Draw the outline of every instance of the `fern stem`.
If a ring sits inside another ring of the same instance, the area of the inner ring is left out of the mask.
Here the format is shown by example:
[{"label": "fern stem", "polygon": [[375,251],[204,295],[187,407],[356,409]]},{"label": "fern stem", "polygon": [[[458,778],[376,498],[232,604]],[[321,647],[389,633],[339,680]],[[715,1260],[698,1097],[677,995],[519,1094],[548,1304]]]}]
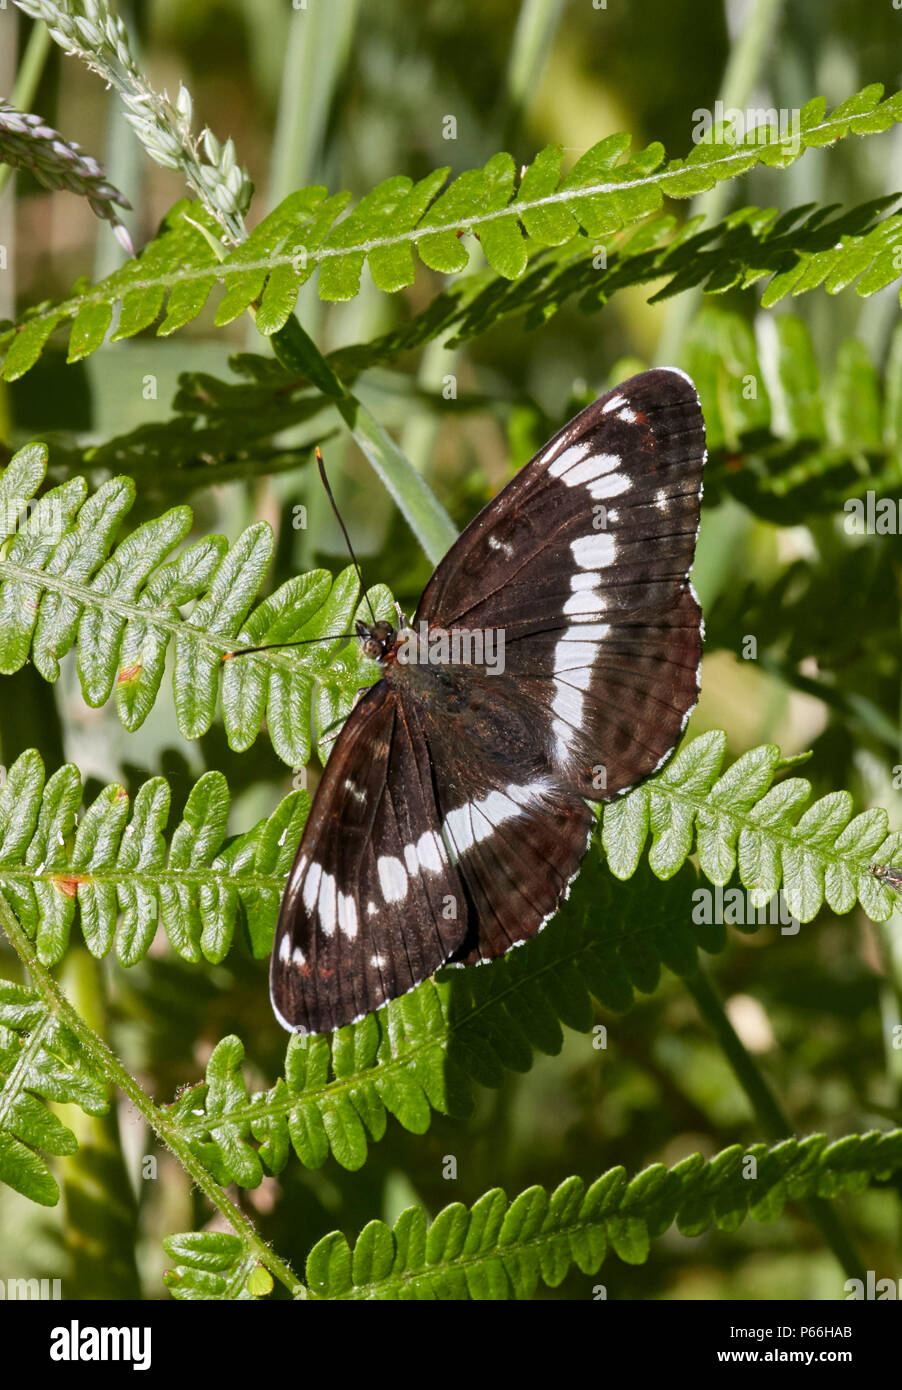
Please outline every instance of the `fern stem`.
[{"label": "fern stem", "polygon": [[[68,1121],[79,1144],[76,1152],[59,1159],[59,1175],[65,1210],[64,1238],[70,1256],[73,1285],[79,1299],[141,1299],[142,1291],[135,1259],[138,1207],[124,1159],[119,1122],[115,1107],[103,1115],[90,1115],[78,1108]],[[100,963],[83,948],[76,948],[68,954],[63,972],[66,987],[86,1025],[102,1036],[106,1030],[107,1014],[104,980]]]},{"label": "fern stem", "polygon": [[[791,1121],[751,1055],[747,1050],[727,1017],[722,1002],[708,976],[700,969],[696,973],[685,977],[685,982],[703,1018],[712,1030],[768,1137],[774,1140],[796,1138]],[[863,1262],[836,1213],[825,1199],[815,1196],[807,1199],[804,1204],[823,1237],[849,1278],[865,1279],[866,1273]]]},{"label": "fern stem", "polygon": [[437,564],[456,539],[457,533],[453,522],[425,481],[395,443],[355,396],[349,393],[296,318],[292,318],[271,340],[276,356],[289,370],[301,372],[332,401],[348,425],[352,435],[406,519],[414,535],[433,564]]},{"label": "fern stem", "polygon": [[150,1098],[105,1042],[86,1022],[72,1005],[46,967],[40,962],[35,947],[4,898],[0,895],[0,921],[12,945],[24,963],[51,1013],[75,1036],[97,1069],[111,1085],[120,1088],[157,1136],[174,1154],[197,1186],[228,1221],[248,1252],[288,1289],[294,1298],[306,1298],[306,1291],[289,1266],[264,1241],[253,1224],[230,1198],[192,1151],[180,1128]]}]

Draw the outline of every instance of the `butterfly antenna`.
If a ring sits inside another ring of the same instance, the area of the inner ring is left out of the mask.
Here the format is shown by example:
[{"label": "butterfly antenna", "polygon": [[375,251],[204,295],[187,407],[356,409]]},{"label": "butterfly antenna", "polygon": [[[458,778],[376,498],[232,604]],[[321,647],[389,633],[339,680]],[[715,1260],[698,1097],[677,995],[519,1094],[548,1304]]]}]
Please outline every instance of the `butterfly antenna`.
[{"label": "butterfly antenna", "polygon": [[353,564],[357,573],[359,582],[369,608],[373,623],[377,621],[368,593],[365,589],[361,569],[350,541],[349,535],[336,503],[332,490],[327,477],[323,457],[318,445],[314,450],[321,479],[334,513],[342,532]]},{"label": "butterfly antenna", "polygon": [[223,662],[232,658],[260,652],[320,642],[343,640],[351,640],[357,634],[335,634],[287,642],[271,643],[239,649],[233,651],[225,652],[222,657]]}]

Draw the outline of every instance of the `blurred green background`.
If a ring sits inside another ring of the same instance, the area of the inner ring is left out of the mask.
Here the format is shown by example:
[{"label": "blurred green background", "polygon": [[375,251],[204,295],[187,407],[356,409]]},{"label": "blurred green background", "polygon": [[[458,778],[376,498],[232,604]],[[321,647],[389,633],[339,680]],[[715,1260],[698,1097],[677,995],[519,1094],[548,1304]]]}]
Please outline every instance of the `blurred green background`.
[{"label": "blurred green background", "polygon": [[[723,94],[728,62],[748,61],[748,105],[799,107],[818,93],[832,106],[871,81],[900,86],[902,14],[891,5],[829,0],[760,5],[718,0],[622,0],[516,4],[514,0],[312,1],[298,13],[284,0],[150,0],[120,7],[155,86],[191,89],[198,121],[233,139],[257,186],[250,226],[292,189],[315,181],[360,195],[389,174],[419,176],[444,163],[461,172],[504,147],[525,163],[545,144],[562,143],[571,162],[593,142],[621,129],[685,156],[697,111]],[[750,1107],[681,984],[666,972],[658,991],[622,1018],[606,1015],[608,1050],[568,1032],[563,1053],[480,1095],[469,1123],[435,1119],[425,1138],[392,1125],[361,1173],[289,1167],[240,1199],[296,1270],[316,1238],[338,1226],[349,1234],[418,1200],[431,1212],[500,1184],[510,1193],[623,1164],[628,1171],[760,1137]],[[705,510],[695,579],[715,636],[705,660],[703,696],[689,732],[726,728],[732,757],[763,740],[814,753],[804,770],[818,793],[848,787],[860,805],[884,805],[898,826],[900,576],[897,536],[855,547],[836,516],[787,525],[758,520],[728,496]],[[541,441],[618,374],[620,362],[684,361],[698,297],[647,304],[655,286],[628,289],[591,315],[571,303],[533,332],[513,317],[456,350],[432,346],[364,376],[359,389],[462,526]],[[731,933],[730,949],[712,963],[733,1023],[781,1096],[800,1134],[822,1129],[832,1136],[898,1119],[902,1073],[884,1038],[898,1014],[902,948],[896,923],[878,931],[857,914],[839,920],[826,911],[797,935]],[[269,1010],[264,968],[241,946],[218,968],[177,963],[163,945],[132,971],[74,961],[65,979],[156,1099],[196,1080],[214,1042],[229,1031],[244,1038],[257,1086],[272,1084],[286,1043]],[[71,759],[96,788],[164,772],[173,787],[173,822],[198,772],[220,767],[233,789],[233,831],[270,812],[292,781],[262,737],[248,755],[231,754],[219,729],[192,746],[181,740],[165,693],[139,733],[127,734],[111,711],[83,705],[71,655],[55,688],[27,668],[0,683],[0,762],[36,745],[50,769]],[[170,417],[180,371],[229,376],[230,353],[267,350],[245,318],[215,331],[211,309],[169,341],[147,336],[103,349],[75,368],[54,350],[19,384],[0,387],[0,422],[7,447],[39,437],[72,452]],[[61,1162],[67,1201],[50,1213],[0,1190],[0,1275],[61,1275],[94,1295],[163,1297],[161,1236],[201,1226],[210,1216],[175,1161],[161,1154],[156,1181],[140,1181],[141,1156],[157,1152],[142,1126],[124,1110],[119,1116],[129,1175],[106,1231],[79,1245],[70,1228],[83,1175]],[[792,1209],[776,1223],[689,1240],[672,1231],[654,1244],[648,1264],[632,1269],[611,1254],[596,1280],[574,1273],[548,1297],[585,1299],[603,1281],[611,1298],[840,1298],[843,1277],[803,1213]],[[111,234],[79,200],[17,176],[0,201],[0,241],[16,249],[0,285],[0,318],[66,294],[77,276],[106,274],[121,258]],[[53,50],[32,107],[101,160],[136,208],[125,220],[139,249],[184,187],[145,158],[101,82]],[[273,587],[301,568],[344,565],[342,545],[305,461],[289,472],[200,486],[190,495],[199,534],[268,518],[280,533]],[[806,154],[787,171],[759,170],[721,190],[722,207],[856,203],[902,189],[902,129]],[[338,428],[326,455],[368,582],[386,581],[410,610],[431,568],[356,448]],[[807,323],[827,382],[843,342],[855,336],[882,372],[899,311],[896,286],[869,299],[812,292],[791,306]],[[372,338],[430,303],[442,281],[422,267],[410,292],[389,299],[368,282],[349,305],[323,306],[306,286],[297,313],[323,351]],[[899,1275],[899,1192],[877,1189],[842,1205],[869,1268]],[[766,598],[750,613],[743,597],[751,583],[765,594],[800,561],[809,589],[784,622]],[[30,26],[4,13],[0,85],[8,91]],[[140,515],[156,514],[185,493],[136,470]],[[766,332],[754,290],[716,301]],[[811,690],[813,677],[858,697],[839,707]],[[311,509],[308,529],[293,531],[289,509],[300,500]],[[770,36],[749,51],[748,26],[771,18]],[[759,661],[740,659],[741,638],[759,635]],[[458,1182],[442,1179],[444,1156],[457,1157]],[[157,399],[143,399],[145,374],[157,377]],[[457,140],[442,138],[446,115],[457,118]],[[16,973],[11,953],[0,946],[1,973]],[[446,375],[457,378],[457,400],[442,397]],[[288,450],[305,439],[298,427],[279,441]]]}]

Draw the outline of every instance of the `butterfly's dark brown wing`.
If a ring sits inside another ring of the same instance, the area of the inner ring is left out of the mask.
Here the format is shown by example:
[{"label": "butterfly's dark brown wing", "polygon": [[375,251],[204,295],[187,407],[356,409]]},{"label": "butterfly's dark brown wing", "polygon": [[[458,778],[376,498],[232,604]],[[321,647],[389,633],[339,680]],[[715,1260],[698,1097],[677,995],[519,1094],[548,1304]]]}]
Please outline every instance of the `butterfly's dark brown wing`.
[{"label": "butterfly's dark brown wing", "polygon": [[273,1008],[286,1029],[305,1032],[327,1032],[360,1018],[423,981],[465,944],[468,927],[467,898],[442,836],[429,753],[417,724],[405,716],[403,696],[381,681],[360,700],[343,727],[325,769],[283,897],[271,961],[270,983]]},{"label": "butterfly's dark brown wing", "polygon": [[437,569],[423,595],[415,619],[439,628],[498,629],[504,636],[504,673],[494,679],[514,682],[522,696],[534,700],[537,734],[562,786],[592,800],[613,797],[657,769],[673,749],[697,698],[702,644],[701,612],[689,580],[698,529],[706,435],[696,390],[688,377],[674,369],[658,369],[630,379],[582,412],[536,455],[466,529]]},{"label": "butterfly's dark brown wing", "polygon": [[288,1028],[325,1032],[351,1021],[411,988],[449,959],[489,959],[534,934],[560,903],[586,849],[594,816],[584,800],[608,798],[648,775],[670,754],[697,695],[702,633],[700,612],[688,578],[696,540],[704,449],[704,425],[693,385],[682,373],[664,368],[633,378],[580,414],[533,459],[466,530],[434,573],[415,615],[433,628],[489,630],[504,634],[503,672],[463,666],[428,675],[391,667],[351,714],[329,759],[282,904],[272,962],[272,998],[277,1014]]}]

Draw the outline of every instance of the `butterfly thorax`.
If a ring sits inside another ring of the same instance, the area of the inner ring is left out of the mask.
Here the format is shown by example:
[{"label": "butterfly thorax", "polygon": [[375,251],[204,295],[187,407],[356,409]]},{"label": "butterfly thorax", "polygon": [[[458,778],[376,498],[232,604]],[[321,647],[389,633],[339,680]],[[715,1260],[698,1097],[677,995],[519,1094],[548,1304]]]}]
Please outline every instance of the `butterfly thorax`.
[{"label": "butterfly thorax", "polygon": [[[473,756],[486,756],[501,746],[512,761],[534,767],[537,751],[534,745],[535,713],[508,701],[485,665],[472,660],[472,652],[461,650],[453,632],[443,634],[440,629],[414,630],[401,620],[396,628],[386,621],[355,623],[363,653],[381,665],[384,681],[420,711],[420,719],[438,736],[450,736]],[[437,635],[451,639],[447,655],[442,645],[428,641]]]}]

